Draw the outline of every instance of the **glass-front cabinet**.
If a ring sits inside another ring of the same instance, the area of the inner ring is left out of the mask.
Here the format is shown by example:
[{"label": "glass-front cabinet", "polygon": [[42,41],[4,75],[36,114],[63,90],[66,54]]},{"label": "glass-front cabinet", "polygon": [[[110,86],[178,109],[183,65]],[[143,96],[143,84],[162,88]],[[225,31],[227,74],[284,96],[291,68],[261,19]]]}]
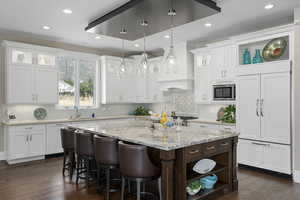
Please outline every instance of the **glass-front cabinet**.
[{"label": "glass-front cabinet", "polygon": [[17,48],[11,47],[9,48],[8,49],[8,61],[10,65],[35,66],[57,67],[56,66],[56,57],[55,53],[53,53],[45,51],[35,50],[23,48]]}]

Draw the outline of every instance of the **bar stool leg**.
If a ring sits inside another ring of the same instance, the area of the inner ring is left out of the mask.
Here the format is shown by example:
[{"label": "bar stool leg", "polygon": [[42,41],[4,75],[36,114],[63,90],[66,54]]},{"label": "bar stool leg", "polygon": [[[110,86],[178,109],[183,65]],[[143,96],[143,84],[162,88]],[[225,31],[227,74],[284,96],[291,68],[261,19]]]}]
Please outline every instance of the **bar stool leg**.
[{"label": "bar stool leg", "polygon": [[129,179],[127,185],[128,183],[128,192],[131,193],[131,184]]},{"label": "bar stool leg", "polygon": [[62,172],[64,177],[65,175],[66,161],[66,153],[64,150],[63,164],[63,171]]},{"label": "bar stool leg", "polygon": [[108,167],[106,170],[106,200],[109,200],[110,196],[110,170]]},{"label": "bar stool leg", "polygon": [[162,187],[161,176],[158,180],[158,185],[159,195],[159,199],[162,200],[163,199],[162,196]]},{"label": "bar stool leg", "polygon": [[124,200],[125,190],[125,179],[126,178],[122,177],[122,182],[121,195],[121,200]]},{"label": "bar stool leg", "polygon": [[89,187],[90,175],[90,160],[86,160],[85,163],[86,161],[86,181],[87,187]]},{"label": "bar stool leg", "polygon": [[140,200],[141,192],[141,180],[139,179],[137,179],[137,200]]},{"label": "bar stool leg", "polygon": [[79,180],[81,165],[81,161],[79,155],[77,158],[77,169],[76,180],[76,184],[78,184]]},{"label": "bar stool leg", "polygon": [[70,172],[70,180],[72,180],[74,172],[75,164],[75,157],[74,152],[70,152],[69,154],[70,162],[70,168],[69,166]]}]

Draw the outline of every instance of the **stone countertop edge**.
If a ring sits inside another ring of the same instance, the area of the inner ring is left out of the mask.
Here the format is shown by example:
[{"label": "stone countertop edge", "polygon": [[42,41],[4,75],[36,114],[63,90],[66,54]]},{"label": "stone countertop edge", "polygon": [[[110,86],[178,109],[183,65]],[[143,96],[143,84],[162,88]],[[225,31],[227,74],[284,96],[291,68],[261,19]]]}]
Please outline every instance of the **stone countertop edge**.
[{"label": "stone countertop edge", "polygon": [[197,123],[212,124],[217,125],[232,126],[236,126],[236,123],[226,123],[218,121],[208,120],[196,119],[192,119],[194,120],[188,120],[188,123]]},{"label": "stone countertop edge", "polygon": [[119,119],[137,119],[135,118],[144,119],[149,119],[149,116],[143,116],[125,115],[121,115],[119,116],[107,116],[92,118],[73,119],[66,119],[48,120],[36,120],[12,121],[8,121],[10,122],[4,121],[3,120],[2,125],[7,126],[30,125],[49,124],[61,123],[76,122],[81,122],[98,121],[102,120]]},{"label": "stone countertop edge", "polygon": [[239,133],[235,132],[226,132],[232,134],[225,136],[221,136],[217,138],[211,138],[203,139],[198,141],[194,141],[189,144],[181,144],[171,147],[164,147],[159,145],[146,143],[138,140],[130,139],[124,137],[113,135],[108,134],[97,131],[89,130],[82,128],[70,125],[69,126],[69,127],[84,131],[88,131],[95,134],[102,136],[109,137],[127,142],[143,145],[152,148],[154,148],[166,151],[170,151],[188,147],[201,144],[217,141],[230,138],[237,137],[239,136]]}]

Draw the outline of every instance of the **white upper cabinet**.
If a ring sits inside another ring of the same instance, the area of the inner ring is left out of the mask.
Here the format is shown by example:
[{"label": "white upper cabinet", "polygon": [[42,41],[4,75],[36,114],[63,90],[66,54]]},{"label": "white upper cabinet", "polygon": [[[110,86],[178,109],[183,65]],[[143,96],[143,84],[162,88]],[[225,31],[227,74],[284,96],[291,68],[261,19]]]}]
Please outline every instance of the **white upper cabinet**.
[{"label": "white upper cabinet", "polygon": [[211,95],[210,74],[210,70],[211,54],[210,49],[206,48],[202,48],[204,49],[193,51],[194,55],[194,92],[195,102],[202,104],[200,103],[206,104],[210,102],[211,100]]},{"label": "white upper cabinet", "polygon": [[158,81],[161,70],[161,65],[163,58],[161,57],[157,57],[159,58],[156,58],[149,60],[149,66],[147,78],[147,101],[150,103],[156,103],[163,102],[163,93],[160,87],[160,83]]},{"label": "white upper cabinet", "polygon": [[136,101],[136,92],[135,71],[134,64],[133,60],[126,59],[126,68],[125,72],[121,72],[120,67],[122,58],[107,56],[101,56],[101,68],[102,94],[102,98],[101,102],[104,104],[117,103],[132,103]]},{"label": "white upper cabinet", "polygon": [[37,46],[5,41],[3,44],[5,55],[6,94],[5,96],[7,104],[23,104],[21,103],[30,104],[56,104],[58,100],[58,72],[56,64],[56,54],[54,49]]},{"label": "white upper cabinet", "polygon": [[44,104],[50,104],[57,103],[58,101],[58,74],[57,70],[47,69],[36,69],[35,74],[35,84],[36,102]]},{"label": "white upper cabinet", "polygon": [[120,73],[120,67],[122,58],[107,56],[101,56],[101,68],[102,94],[102,98],[101,102],[104,104],[125,103],[148,103],[161,102],[163,98],[162,97],[162,92],[160,89],[160,84],[158,81],[160,73],[161,67],[161,58],[149,59],[149,68],[145,71],[138,70],[139,64],[139,58],[131,59],[126,59],[126,69],[124,73]]},{"label": "white upper cabinet", "polygon": [[211,81],[216,82],[230,81],[234,81],[235,76],[234,71],[235,66],[236,68],[238,56],[237,55],[237,47],[234,45],[227,45],[225,46],[215,47],[211,49],[211,64],[210,62],[211,70]]},{"label": "white upper cabinet", "polygon": [[35,101],[34,96],[33,90],[34,88],[34,70],[32,67],[28,67],[16,66],[17,67],[8,66],[7,69],[7,79],[6,85],[7,83],[6,92],[6,103],[13,103],[11,104],[20,103],[32,103]]},{"label": "white upper cabinet", "polygon": [[34,64],[34,53],[32,51],[24,49],[20,49],[14,48],[16,49],[10,49],[9,52],[9,58],[10,64],[20,64],[24,65],[25,64],[30,65]]}]

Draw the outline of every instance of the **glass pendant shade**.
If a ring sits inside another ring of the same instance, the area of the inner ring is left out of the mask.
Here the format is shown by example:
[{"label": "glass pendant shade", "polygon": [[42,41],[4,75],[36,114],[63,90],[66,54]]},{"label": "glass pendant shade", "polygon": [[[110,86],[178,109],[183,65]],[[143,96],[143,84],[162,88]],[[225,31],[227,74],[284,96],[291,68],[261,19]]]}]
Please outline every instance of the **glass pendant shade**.
[{"label": "glass pendant shade", "polygon": [[168,16],[170,16],[171,20],[171,28],[170,32],[171,36],[170,46],[167,54],[165,58],[166,70],[167,72],[174,71],[172,72],[176,73],[176,62],[177,64],[176,56],[174,48],[174,29],[173,31],[174,25],[174,16],[176,16],[176,12],[174,8],[173,7],[173,1],[171,1],[171,7],[169,11],[168,12]]},{"label": "glass pendant shade", "polygon": [[166,61],[167,61],[169,65],[175,65],[177,60],[176,59],[175,50],[174,52],[174,48],[172,45],[169,49],[169,51],[166,57]]},{"label": "glass pendant shade", "polygon": [[148,57],[146,53],[143,53],[142,56],[140,63],[140,67],[144,70],[147,70],[148,66]]},{"label": "glass pendant shade", "polygon": [[125,73],[126,71],[126,63],[124,58],[123,58],[120,65],[120,73]]}]

